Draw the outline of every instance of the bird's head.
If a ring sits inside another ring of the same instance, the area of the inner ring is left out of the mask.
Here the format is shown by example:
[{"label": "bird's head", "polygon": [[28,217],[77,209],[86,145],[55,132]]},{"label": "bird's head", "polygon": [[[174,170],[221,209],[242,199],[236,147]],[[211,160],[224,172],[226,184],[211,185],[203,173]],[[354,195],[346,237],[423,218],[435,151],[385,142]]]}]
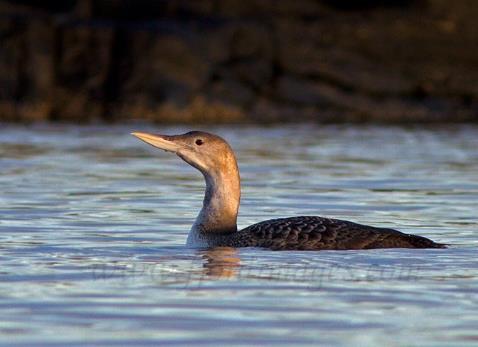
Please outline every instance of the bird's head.
[{"label": "bird's head", "polygon": [[201,171],[206,176],[212,174],[229,171],[230,169],[237,170],[237,163],[233,151],[227,142],[219,136],[205,132],[197,131],[193,131],[179,135],[168,135],[152,134],[140,132],[135,132],[131,134],[153,146],[160,149],[177,154],[181,158],[189,164]]}]

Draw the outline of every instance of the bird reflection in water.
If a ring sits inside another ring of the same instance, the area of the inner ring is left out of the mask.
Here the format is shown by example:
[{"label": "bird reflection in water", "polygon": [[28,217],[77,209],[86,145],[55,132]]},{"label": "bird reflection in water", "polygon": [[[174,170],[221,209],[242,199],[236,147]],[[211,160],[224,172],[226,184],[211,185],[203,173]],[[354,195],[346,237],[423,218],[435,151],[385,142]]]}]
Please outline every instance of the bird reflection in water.
[{"label": "bird reflection in water", "polygon": [[237,278],[241,264],[239,254],[237,249],[232,247],[216,247],[216,248],[194,251],[193,256],[175,255],[143,258],[143,261],[139,263],[126,264],[115,270],[108,270],[108,267],[104,267],[98,266],[95,270],[95,279],[119,278],[132,280],[140,276],[148,276],[158,285],[177,285],[189,287],[199,286],[211,280],[226,279],[232,279]]},{"label": "bird reflection in water", "polygon": [[237,249],[232,247],[217,247],[199,252],[204,260],[203,269],[203,273],[206,278],[217,279],[235,278],[240,266],[240,260]]}]

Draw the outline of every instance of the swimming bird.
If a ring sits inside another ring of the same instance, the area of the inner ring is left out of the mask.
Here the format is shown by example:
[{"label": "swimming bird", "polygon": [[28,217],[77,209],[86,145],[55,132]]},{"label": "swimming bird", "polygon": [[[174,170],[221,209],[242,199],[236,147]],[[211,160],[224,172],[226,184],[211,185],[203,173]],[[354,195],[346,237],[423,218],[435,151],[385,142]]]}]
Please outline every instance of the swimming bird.
[{"label": "swimming bird", "polygon": [[347,221],[316,216],[301,216],[268,220],[254,224],[241,230],[237,229],[237,218],[240,201],[240,177],[237,163],[233,150],[223,138],[210,133],[199,131],[193,131],[180,135],[164,135],[136,132],[131,134],[147,143],[162,150],[174,153],[203,174],[206,184],[203,206],[190,231],[187,240],[187,246],[201,248],[224,247],[259,247],[277,250],[334,250],[388,248],[444,248],[445,246],[424,237],[403,233],[393,229],[374,227]]}]

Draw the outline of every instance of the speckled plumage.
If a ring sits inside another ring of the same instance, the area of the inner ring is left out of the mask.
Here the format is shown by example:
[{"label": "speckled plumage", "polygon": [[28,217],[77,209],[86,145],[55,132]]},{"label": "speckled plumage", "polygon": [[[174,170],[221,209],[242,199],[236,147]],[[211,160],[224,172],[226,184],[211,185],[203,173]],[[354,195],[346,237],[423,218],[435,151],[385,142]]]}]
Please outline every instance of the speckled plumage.
[{"label": "speckled plumage", "polygon": [[206,181],[206,193],[202,209],[188,236],[188,245],[194,247],[215,247],[219,246],[240,247],[259,247],[277,250],[334,250],[388,248],[445,248],[446,246],[420,236],[406,234],[393,229],[379,228],[346,221],[315,216],[302,216],[267,220],[250,226],[238,231],[236,223],[240,197],[240,179],[236,160],[233,151],[227,142],[219,136],[203,132],[194,131],[185,134],[172,136],[133,133],[140,139],[158,148],[175,153],[185,161],[203,173]]},{"label": "speckled plumage", "polygon": [[325,218],[314,216],[300,216],[294,217],[267,220],[247,227],[221,240],[222,246],[246,247],[262,247],[277,250],[335,250],[358,249],[387,248],[444,248],[445,246],[420,236],[406,234],[393,229],[373,227],[342,220]]}]

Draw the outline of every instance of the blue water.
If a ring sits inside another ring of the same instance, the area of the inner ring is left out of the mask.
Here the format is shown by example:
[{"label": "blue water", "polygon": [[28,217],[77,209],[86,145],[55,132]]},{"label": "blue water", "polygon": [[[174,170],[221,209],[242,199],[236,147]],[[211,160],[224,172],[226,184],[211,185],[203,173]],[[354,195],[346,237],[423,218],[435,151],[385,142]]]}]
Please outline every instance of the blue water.
[{"label": "blue water", "polygon": [[239,222],[242,227],[269,218],[298,215],[321,215],[394,228],[451,244],[447,250],[400,249],[356,251],[279,252],[257,249],[220,249],[200,251],[184,248],[187,233],[202,203],[203,187],[202,176],[174,155],[153,149],[128,134],[135,130],[173,134],[191,130],[185,127],[125,126],[0,126],[0,344],[19,346],[46,345],[60,346],[91,345],[111,346],[164,344],[218,346],[231,345],[432,346],[477,346],[478,337],[478,127],[469,125],[440,127],[414,127],[330,126],[216,127],[211,129],[229,140],[237,154],[244,189]]}]

